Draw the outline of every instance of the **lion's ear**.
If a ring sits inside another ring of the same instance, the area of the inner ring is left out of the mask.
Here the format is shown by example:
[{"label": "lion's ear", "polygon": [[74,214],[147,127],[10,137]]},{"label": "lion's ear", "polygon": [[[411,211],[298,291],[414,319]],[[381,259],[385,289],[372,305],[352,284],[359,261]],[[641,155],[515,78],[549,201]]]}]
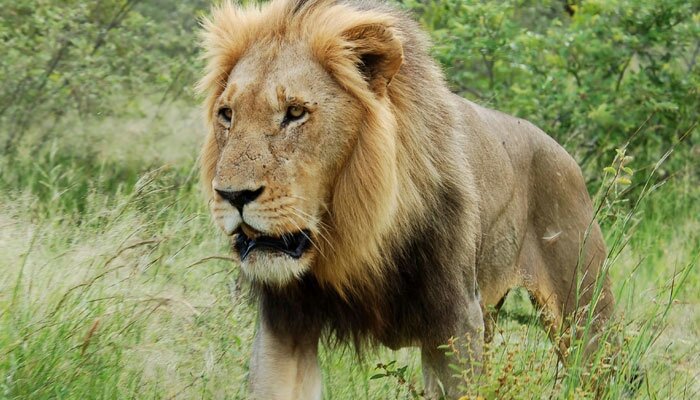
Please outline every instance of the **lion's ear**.
[{"label": "lion's ear", "polygon": [[356,26],[345,31],[343,37],[351,46],[353,51],[357,58],[357,66],[374,92],[380,95],[384,95],[387,87],[398,72],[403,62],[403,47],[393,28],[380,23],[373,23]]}]

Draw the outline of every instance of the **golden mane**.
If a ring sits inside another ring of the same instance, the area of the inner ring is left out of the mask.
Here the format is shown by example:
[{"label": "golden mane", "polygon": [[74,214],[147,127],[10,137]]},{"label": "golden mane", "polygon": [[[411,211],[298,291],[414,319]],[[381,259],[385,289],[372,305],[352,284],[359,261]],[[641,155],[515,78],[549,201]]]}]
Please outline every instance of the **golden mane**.
[{"label": "golden mane", "polygon": [[[210,128],[215,115],[214,104],[225,88],[230,72],[251,46],[262,43],[272,49],[290,41],[307,43],[314,57],[345,91],[358,100],[366,113],[353,152],[335,182],[327,222],[331,244],[319,240],[323,256],[311,269],[321,284],[329,285],[342,294],[362,288],[379,288],[383,283],[384,269],[393,267],[386,260],[386,253],[398,246],[398,238],[405,236],[423,220],[425,199],[435,195],[437,183],[446,178],[438,172],[442,149],[426,133],[443,124],[449,128],[451,119],[440,99],[448,98],[441,72],[427,54],[427,39],[410,18],[392,8],[376,6],[366,10],[330,0],[274,0],[264,5],[238,6],[226,1],[213,10],[211,18],[203,20],[206,75],[198,84],[198,90],[206,95],[205,114]],[[368,85],[365,76],[358,67],[363,62],[358,55],[363,51],[386,55],[398,73]],[[202,180],[206,195],[212,196],[211,184],[220,150],[211,131],[201,153]],[[424,98],[435,98],[433,104],[422,104]],[[365,40],[368,35],[382,39],[376,42]]]}]

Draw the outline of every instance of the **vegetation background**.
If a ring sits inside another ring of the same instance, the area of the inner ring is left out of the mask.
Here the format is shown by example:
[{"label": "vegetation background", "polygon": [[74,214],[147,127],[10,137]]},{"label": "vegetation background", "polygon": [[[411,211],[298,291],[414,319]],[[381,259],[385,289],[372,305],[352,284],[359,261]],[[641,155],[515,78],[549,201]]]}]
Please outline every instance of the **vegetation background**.
[{"label": "vegetation background", "polygon": [[[198,189],[196,159],[204,131],[193,86],[202,66],[198,56],[197,19],[209,9],[209,1],[125,0],[0,0],[0,341],[0,399],[243,398],[255,313],[237,279],[237,267],[228,259],[226,242],[212,225]],[[611,250],[607,265],[619,304],[616,331],[625,337],[622,354],[613,361],[599,355],[562,370],[524,292],[510,294],[493,345],[488,349],[489,371],[476,382],[465,379],[465,395],[489,398],[592,398],[691,399],[700,397],[700,273],[700,135],[697,128],[700,105],[700,3],[676,0],[487,1],[467,0],[402,0],[399,5],[413,13],[434,38],[434,56],[442,63],[452,89],[473,101],[531,120],[562,143],[582,165]],[[421,398],[419,357],[413,349],[396,352],[380,349],[358,363],[350,350],[332,352],[323,347],[324,399],[367,399]],[[459,355],[455,355],[455,372],[463,374]]]}]

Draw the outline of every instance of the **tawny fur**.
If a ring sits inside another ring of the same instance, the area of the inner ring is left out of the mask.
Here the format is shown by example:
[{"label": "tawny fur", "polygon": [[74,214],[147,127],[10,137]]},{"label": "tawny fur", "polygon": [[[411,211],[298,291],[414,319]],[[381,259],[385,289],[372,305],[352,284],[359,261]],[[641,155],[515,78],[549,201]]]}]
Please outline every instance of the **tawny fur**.
[{"label": "tawny fur", "polygon": [[[606,250],[580,170],[573,159],[553,140],[530,123],[475,105],[449,92],[439,67],[428,54],[428,38],[407,15],[383,4],[367,1],[275,0],[266,5],[242,7],[225,2],[204,23],[204,44],[207,69],[198,89],[206,94],[205,113],[211,130],[203,146],[201,161],[203,185],[215,219],[228,234],[233,211],[212,187],[267,188],[242,217],[276,235],[308,227],[313,234],[314,248],[299,261],[253,257],[247,271],[260,290],[265,333],[276,332],[274,343],[284,343],[305,332],[313,335],[329,330],[343,337],[369,336],[394,348],[418,343],[438,379],[450,379],[445,363],[435,349],[452,335],[472,334],[477,354],[486,327],[479,309],[499,304],[512,286],[525,286],[543,311],[552,337],[578,319],[587,306],[595,307],[595,331],[610,317],[613,301],[606,278],[600,274]],[[299,102],[309,109],[306,119],[296,125],[279,126],[286,106]],[[216,117],[222,104],[233,108],[233,127],[224,130]],[[593,302],[592,288],[598,279],[603,279],[603,294]],[[271,269],[290,271],[284,279],[264,272]],[[569,342],[558,341],[563,355]]]}]

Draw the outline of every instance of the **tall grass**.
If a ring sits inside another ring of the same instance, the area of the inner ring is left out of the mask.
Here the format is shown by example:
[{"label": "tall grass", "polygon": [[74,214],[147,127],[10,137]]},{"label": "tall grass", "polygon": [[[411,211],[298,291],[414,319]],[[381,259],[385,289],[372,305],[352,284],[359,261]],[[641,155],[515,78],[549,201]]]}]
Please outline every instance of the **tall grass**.
[{"label": "tall grass", "polygon": [[[174,107],[169,115],[123,118],[119,120],[66,120],[53,140],[0,160],[0,399],[244,398],[248,359],[256,314],[237,278],[239,270],[228,259],[228,245],[212,225],[199,193],[194,164],[201,133],[195,114],[184,107]],[[621,356],[609,361],[602,352],[590,362],[581,357],[571,368],[562,368],[523,291],[512,292],[501,314],[495,341],[487,348],[488,370],[476,381],[465,381],[465,394],[504,398],[691,398],[698,395],[700,312],[700,278],[697,269],[700,240],[700,191],[692,174],[681,172],[663,186],[650,188],[635,207],[628,207],[625,186],[612,180],[613,195],[601,214],[611,253],[608,268],[618,301],[617,322],[610,332],[623,337]],[[414,349],[392,352],[382,349],[358,363],[351,351],[321,349],[326,399],[384,399],[421,397],[419,357]],[[639,389],[627,383],[635,373],[644,374]],[[635,175],[631,182],[645,182]]]}]

